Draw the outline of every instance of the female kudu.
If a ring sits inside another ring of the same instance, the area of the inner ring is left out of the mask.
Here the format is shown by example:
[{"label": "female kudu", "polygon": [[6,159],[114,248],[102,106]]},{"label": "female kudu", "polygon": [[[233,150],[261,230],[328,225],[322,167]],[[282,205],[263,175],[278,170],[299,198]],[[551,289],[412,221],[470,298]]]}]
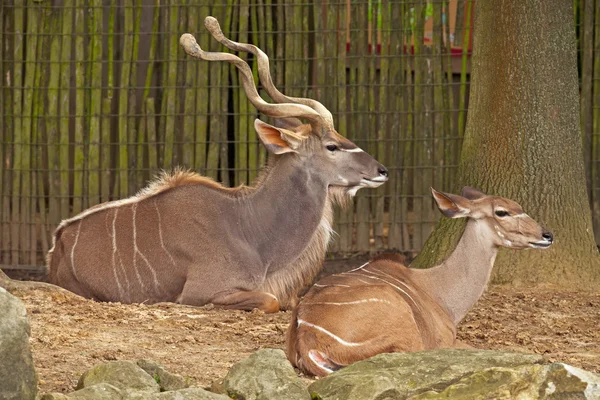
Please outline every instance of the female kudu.
[{"label": "female kudu", "polygon": [[428,269],[411,269],[390,259],[373,260],[354,270],[324,278],[312,287],[294,312],[287,336],[288,359],[307,374],[322,376],[351,363],[385,352],[403,352],[465,346],[456,341],[456,326],[482,295],[488,282],[498,249],[502,246],[514,249],[545,248],[552,244],[553,237],[523,211],[516,202],[502,197],[490,196],[466,186],[460,196],[432,190],[434,198],[443,215],[452,218],[467,217],[468,221],[463,234],[454,252],[438,266]]},{"label": "female kudu", "polygon": [[[202,51],[191,34],[182,35],[180,42],[189,55],[209,61],[226,61],[235,65],[248,98],[258,110],[268,116],[287,119],[285,128],[272,126],[257,119],[254,124],[259,137],[271,155],[269,164],[253,187],[226,188],[211,180],[193,173],[178,171],[170,175],[166,174],[134,197],[95,206],[60,224],[55,233],[53,249],[48,254],[49,276],[51,282],[83,296],[104,301],[135,302],[176,302],[193,305],[213,304],[229,308],[246,309],[258,308],[270,312],[296,305],[298,291],[311,282],[321,266],[331,234],[332,201],[353,195],[362,187],[376,187],[387,181],[387,170],[369,155],[335,131],[331,113],[316,100],[286,97],[275,88],[270,77],[267,56],[255,47],[229,41],[223,35],[215,18],[207,17],[205,24],[214,37],[226,45],[255,53],[261,78],[267,91],[278,104],[268,104],[258,95],[249,65],[233,54]],[[295,117],[310,122],[303,126]]]}]

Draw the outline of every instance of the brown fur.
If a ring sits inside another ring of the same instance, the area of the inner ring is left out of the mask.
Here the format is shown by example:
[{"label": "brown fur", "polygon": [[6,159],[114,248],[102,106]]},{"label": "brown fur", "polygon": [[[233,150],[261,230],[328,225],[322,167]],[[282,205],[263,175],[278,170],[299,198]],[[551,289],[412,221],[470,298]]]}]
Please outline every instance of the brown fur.
[{"label": "brown fur", "polygon": [[495,196],[489,196],[468,187],[463,192],[469,198],[432,191],[442,214],[451,217],[470,217],[462,237],[455,250],[449,258],[435,268],[420,270],[407,268],[399,256],[388,254],[380,255],[356,270],[326,277],[315,284],[294,311],[286,337],[288,359],[305,373],[322,376],[351,363],[385,352],[402,352],[451,347],[465,347],[456,338],[456,325],[481,296],[487,284],[498,247],[503,246],[518,249],[533,247],[548,247],[552,242],[552,236],[522,211],[521,207],[513,201]]}]

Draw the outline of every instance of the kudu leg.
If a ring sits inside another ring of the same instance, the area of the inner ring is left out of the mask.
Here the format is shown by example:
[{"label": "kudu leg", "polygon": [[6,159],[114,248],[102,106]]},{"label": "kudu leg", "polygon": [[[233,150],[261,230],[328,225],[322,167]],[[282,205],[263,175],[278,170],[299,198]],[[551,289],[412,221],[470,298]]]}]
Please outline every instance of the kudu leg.
[{"label": "kudu leg", "polygon": [[259,309],[267,313],[274,313],[279,311],[280,307],[279,302],[275,296],[266,292],[240,291],[215,298],[212,302],[215,306],[217,306],[229,309],[235,309],[246,310]]}]

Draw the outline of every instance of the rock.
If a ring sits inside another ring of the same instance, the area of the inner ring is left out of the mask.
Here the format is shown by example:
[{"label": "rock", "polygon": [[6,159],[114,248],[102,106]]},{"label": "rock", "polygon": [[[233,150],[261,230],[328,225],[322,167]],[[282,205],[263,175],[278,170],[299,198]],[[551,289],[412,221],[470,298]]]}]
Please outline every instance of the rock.
[{"label": "rock", "polygon": [[40,396],[39,400],[69,400],[69,398],[67,395],[60,393],[48,393]]},{"label": "rock", "polygon": [[76,391],[68,395],[68,399],[89,400],[123,400],[125,397],[123,391],[117,387],[107,383],[97,383],[99,384],[92,385]]},{"label": "rock", "polygon": [[77,389],[86,388],[101,383],[107,383],[119,389],[131,389],[136,391],[151,392],[160,392],[160,387],[153,377],[133,362],[129,361],[114,361],[101,364],[89,370],[82,375],[78,382]]},{"label": "rock", "polygon": [[542,356],[509,352],[457,349],[445,349],[410,353],[394,353],[380,354],[369,359],[358,362],[311,384],[308,389],[313,399],[336,400],[403,399],[430,391],[438,393],[460,380],[476,372],[491,368],[511,368],[527,365],[539,365],[543,363]]},{"label": "rock", "polygon": [[3,400],[35,400],[37,393],[37,378],[29,345],[30,326],[23,303],[0,286],[0,392]]},{"label": "rock", "polygon": [[141,359],[137,361],[137,365],[156,380],[160,387],[160,391],[170,391],[184,389],[189,387],[184,378],[179,375],[171,373],[162,366],[150,360]]},{"label": "rock", "polygon": [[381,354],[370,359],[358,362],[312,384],[309,390],[314,399],[328,400],[339,399],[349,400],[394,399],[426,400],[437,399],[469,400],[480,399],[590,399],[600,400],[600,376],[562,363],[544,364],[541,356],[516,353],[489,351],[454,349],[407,353]]},{"label": "rock", "polygon": [[276,349],[262,349],[236,364],[231,368],[221,387],[223,393],[234,399],[255,400],[285,399],[290,400],[300,399],[305,400],[310,400],[310,396],[305,386],[297,376],[282,350]]},{"label": "rock", "polygon": [[131,393],[123,400],[230,400],[230,398],[224,395],[214,393],[198,388],[188,388],[175,391],[169,391],[156,394],[140,393],[141,392]]}]

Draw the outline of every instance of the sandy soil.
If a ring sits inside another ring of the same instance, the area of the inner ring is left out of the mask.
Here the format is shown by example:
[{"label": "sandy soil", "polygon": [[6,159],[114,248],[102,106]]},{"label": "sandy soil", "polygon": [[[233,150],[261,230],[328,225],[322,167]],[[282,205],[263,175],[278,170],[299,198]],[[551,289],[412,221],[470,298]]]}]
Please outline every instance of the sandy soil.
[{"label": "sandy soil", "polygon": [[[98,303],[46,291],[34,290],[14,293],[26,303],[31,322],[31,345],[42,392],[68,392],[73,390],[81,373],[94,365],[110,360],[147,358],[160,362],[172,371],[187,377],[193,386],[206,387],[223,378],[231,365],[258,349],[266,347],[284,348],[284,335],[290,316],[289,312],[267,315],[260,312],[241,312],[167,304],[149,305],[125,305],[114,303]],[[475,347],[485,349],[508,349],[542,354],[550,361],[560,361],[600,373],[600,294],[540,289],[534,292],[493,286],[460,325],[459,337]]]}]

